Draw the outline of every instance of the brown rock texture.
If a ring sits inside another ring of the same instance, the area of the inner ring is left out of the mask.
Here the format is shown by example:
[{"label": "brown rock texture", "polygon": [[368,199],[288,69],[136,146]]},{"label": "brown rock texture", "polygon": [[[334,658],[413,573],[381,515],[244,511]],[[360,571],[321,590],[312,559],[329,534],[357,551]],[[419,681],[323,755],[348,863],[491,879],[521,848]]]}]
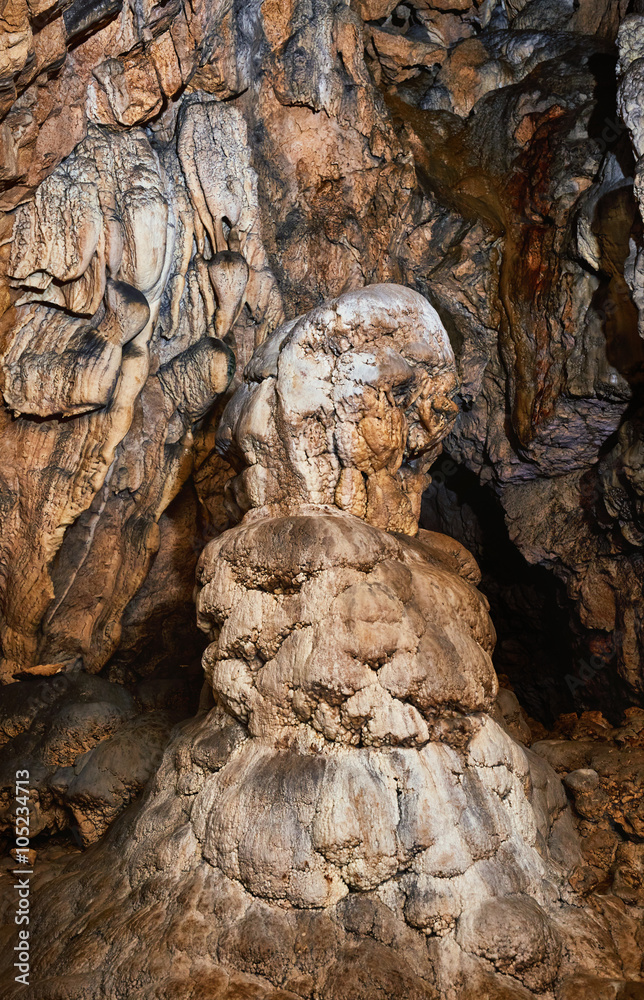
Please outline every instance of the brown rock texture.
[{"label": "brown rock texture", "polygon": [[[230,381],[234,367],[234,353],[215,333],[227,334],[245,300],[262,339],[265,324],[282,317],[279,297],[260,240],[255,176],[243,152],[243,123],[237,111],[210,101],[187,101],[178,130],[177,151],[164,166],[143,133],[116,133],[93,128],[74,153],[43,182],[34,200],[15,210],[7,266],[8,287],[14,300],[4,316],[2,365],[5,516],[3,523],[3,669],[6,674],[47,659],[71,663],[81,658],[85,669],[98,672],[119,644],[121,615],[143,581],[159,542],[158,519],[189,477],[193,463],[194,430]],[[222,173],[209,171],[204,182],[185,148],[218,155]],[[223,218],[235,227],[227,237],[236,249],[230,249],[223,234]],[[195,238],[206,249],[208,260],[192,250]],[[41,476],[29,489],[24,477]]]},{"label": "brown rock texture", "polygon": [[25,994],[13,971],[16,772],[29,771],[31,897],[29,994],[38,1000],[194,1000],[212,998],[604,1000],[644,997],[643,665],[644,5],[638,0],[168,0],[156,5],[115,0],[5,0],[0,18],[0,839],[6,851],[1,933],[8,998]]},{"label": "brown rock texture", "polygon": [[[50,973],[31,987],[37,997],[66,982],[81,996],[195,994],[205,976],[219,975],[223,991],[239,976],[249,976],[248,987],[285,989],[287,995],[369,996],[375,980],[384,994],[456,997],[466,983],[516,984],[527,996],[546,995],[579,969],[578,934],[593,942],[580,967],[593,969],[603,949],[603,973],[619,978],[630,960],[606,913],[596,914],[566,881],[581,853],[563,786],[546,762],[517,743],[489,716],[498,687],[490,656],[495,639],[485,598],[475,589],[476,567],[456,543],[428,532],[391,533],[378,525],[383,509],[370,509],[368,485],[378,453],[390,478],[406,464],[431,458],[455,415],[449,403],[456,388],[454,355],[437,316],[420,295],[407,289],[381,285],[341,296],[299,320],[285,323],[259,348],[221,418],[223,441],[247,463],[230,488],[249,502],[243,520],[206,546],[198,567],[197,621],[212,640],[202,660],[214,706],[175,731],[139,809],[126,813],[81,869],[73,864],[44,883],[36,961],[47,953]],[[102,831],[116,809],[95,777],[133,736],[127,720],[104,742],[55,773],[48,784],[61,807],[71,808],[86,842]],[[335,451],[368,482],[362,516],[326,501],[325,488],[335,494],[342,472],[328,461],[331,440],[353,444]],[[82,885],[90,894],[84,908],[90,922],[69,941],[66,931]],[[292,422],[280,451],[258,410]],[[394,482],[384,493],[394,525],[407,508],[406,496]],[[101,923],[101,966],[89,926]],[[377,438],[368,432],[376,412],[384,426]],[[138,724],[151,742],[152,715]],[[114,882],[113,851],[121,855]],[[145,953],[134,946],[144,932]],[[153,915],[165,898],[161,922]],[[282,468],[281,485],[270,475]]]}]

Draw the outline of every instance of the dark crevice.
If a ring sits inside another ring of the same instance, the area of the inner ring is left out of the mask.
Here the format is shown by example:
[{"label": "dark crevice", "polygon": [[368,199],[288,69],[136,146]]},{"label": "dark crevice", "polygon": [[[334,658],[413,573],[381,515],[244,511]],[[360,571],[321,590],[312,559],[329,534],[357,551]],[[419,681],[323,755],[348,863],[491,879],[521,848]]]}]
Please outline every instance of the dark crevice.
[{"label": "dark crevice", "polygon": [[593,707],[593,690],[585,684],[571,692],[569,678],[578,674],[579,656],[571,621],[572,609],[563,584],[549,569],[529,564],[509,538],[501,504],[491,487],[480,484],[478,477],[463,466],[457,466],[445,452],[432,467],[433,482],[423,495],[420,525],[426,529],[443,532],[456,538],[476,555],[482,574],[480,588],[490,602],[490,613],[498,636],[493,660],[498,674],[506,675],[526,712],[545,726],[551,726],[560,714]]}]

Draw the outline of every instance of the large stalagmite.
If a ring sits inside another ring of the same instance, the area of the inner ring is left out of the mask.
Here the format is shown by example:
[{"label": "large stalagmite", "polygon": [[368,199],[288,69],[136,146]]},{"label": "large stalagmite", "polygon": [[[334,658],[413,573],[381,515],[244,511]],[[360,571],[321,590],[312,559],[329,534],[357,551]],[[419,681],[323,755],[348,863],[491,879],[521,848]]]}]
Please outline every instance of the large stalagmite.
[{"label": "large stalagmite", "polygon": [[[469,991],[494,990],[498,997],[548,996],[580,969],[601,972],[606,982],[619,977],[623,959],[610,938],[610,920],[587,907],[565,880],[581,853],[564,790],[551,767],[520,745],[489,715],[498,687],[490,657],[495,638],[472,558],[448,537],[417,530],[405,486],[430,463],[455,417],[456,370],[453,352],[438,316],[420,295],[398,286],[378,285],[344,295],[281,327],[256,352],[221,419],[222,449],[239,467],[228,492],[246,512],[240,523],[209,544],[199,561],[197,605],[200,625],[211,637],[204,659],[208,691],[200,715],[175,733],[143,802],[117,825],[80,869],[74,862],[41,889],[44,906],[35,922],[35,961],[47,963],[47,976],[31,985],[34,998],[71,986],[79,997],[234,995],[268,996],[272,987],[283,987],[282,996],[369,997],[374,995],[457,998]],[[383,530],[387,523],[406,528],[404,533]],[[581,956],[578,936],[591,943]]]},{"label": "large stalagmite", "polygon": [[643,441],[644,331],[644,2],[638,0],[164,0],[6,0],[0,13],[0,820],[3,959],[14,947],[16,775],[28,770],[32,917],[29,994],[41,1000],[230,1000],[241,997],[326,1000],[640,1000],[644,995],[644,476]]}]

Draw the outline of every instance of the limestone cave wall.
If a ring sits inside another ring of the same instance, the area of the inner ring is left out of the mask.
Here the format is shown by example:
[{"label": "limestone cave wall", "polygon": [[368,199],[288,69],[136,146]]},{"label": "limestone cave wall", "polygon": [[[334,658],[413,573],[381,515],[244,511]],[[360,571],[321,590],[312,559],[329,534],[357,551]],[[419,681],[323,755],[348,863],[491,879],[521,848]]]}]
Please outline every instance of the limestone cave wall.
[{"label": "limestone cave wall", "polygon": [[[31,864],[30,995],[39,1000],[164,1000],[440,998],[636,1000],[644,995],[644,16],[642,0],[80,0],[3,0],[0,15],[0,835],[4,851],[1,940],[9,957],[16,941],[14,865]],[[28,853],[16,857],[16,773],[28,771]],[[22,995],[7,958],[8,998]]]}]

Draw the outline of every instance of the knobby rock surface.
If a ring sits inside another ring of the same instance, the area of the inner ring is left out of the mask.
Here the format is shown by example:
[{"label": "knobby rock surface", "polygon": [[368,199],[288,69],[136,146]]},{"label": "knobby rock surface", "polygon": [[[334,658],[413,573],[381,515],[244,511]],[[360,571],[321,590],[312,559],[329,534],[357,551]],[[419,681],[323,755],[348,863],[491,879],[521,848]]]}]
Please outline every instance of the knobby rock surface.
[{"label": "knobby rock surface", "polygon": [[[621,1000],[644,996],[644,770],[643,453],[644,217],[644,5],[638,0],[221,0],[130,5],[118,0],[6,0],[0,19],[0,833],[12,849],[16,769],[29,769],[33,913],[30,993],[37,998],[446,998]],[[3,955],[12,955],[15,931],[10,853],[3,867]]]}]

